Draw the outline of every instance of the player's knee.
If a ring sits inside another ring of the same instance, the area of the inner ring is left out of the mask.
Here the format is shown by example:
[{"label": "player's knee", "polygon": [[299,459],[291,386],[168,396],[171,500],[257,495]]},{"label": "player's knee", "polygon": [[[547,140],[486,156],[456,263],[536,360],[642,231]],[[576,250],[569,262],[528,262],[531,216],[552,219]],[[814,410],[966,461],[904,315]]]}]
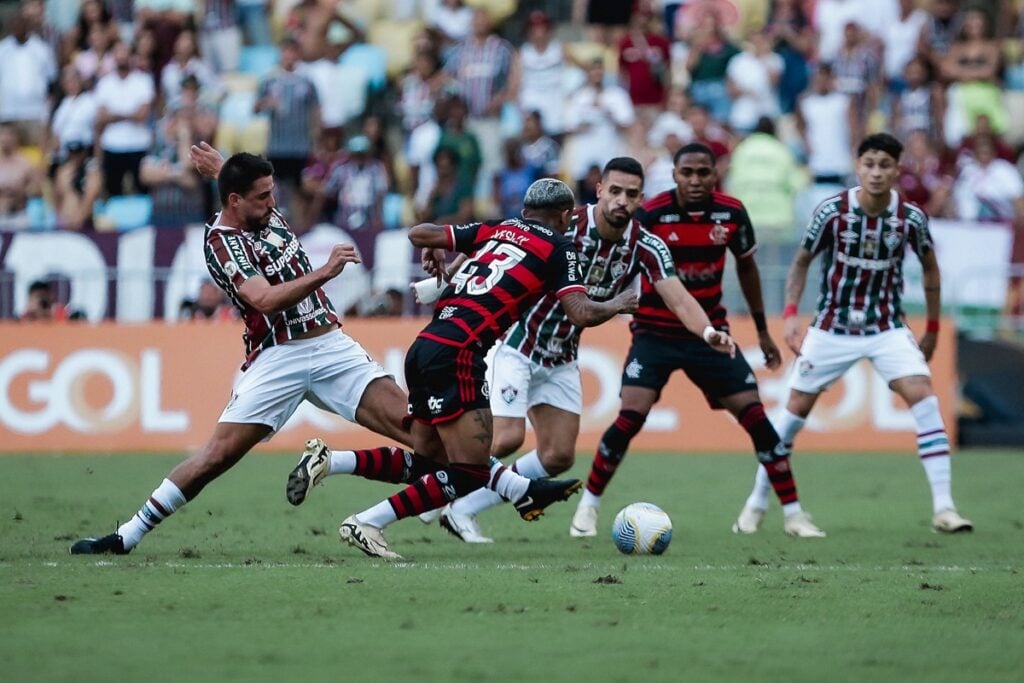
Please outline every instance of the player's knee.
[{"label": "player's knee", "polygon": [[525,439],[525,429],[508,428],[495,431],[492,438],[491,455],[498,458],[503,458],[517,451],[522,445]]},{"label": "player's knee", "polygon": [[555,476],[563,473],[571,468],[575,461],[575,452],[573,447],[556,447],[551,448],[539,451],[538,456],[546,472],[551,476]]}]

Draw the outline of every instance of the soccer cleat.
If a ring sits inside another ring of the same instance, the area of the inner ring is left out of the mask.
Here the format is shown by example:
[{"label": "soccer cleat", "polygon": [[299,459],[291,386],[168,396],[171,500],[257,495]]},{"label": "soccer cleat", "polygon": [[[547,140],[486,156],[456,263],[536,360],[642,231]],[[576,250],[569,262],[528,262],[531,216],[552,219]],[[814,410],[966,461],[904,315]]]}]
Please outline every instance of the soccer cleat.
[{"label": "soccer cleat", "polygon": [[423,524],[430,525],[436,522],[440,519],[445,508],[441,507],[419,514],[418,518]]},{"label": "soccer cleat", "polygon": [[784,523],[784,530],[787,535],[802,538],[815,538],[826,537],[826,533],[815,525],[811,520],[810,516],[806,511],[801,511],[786,516]]},{"label": "soccer cleat", "polygon": [[339,533],[342,540],[360,550],[370,557],[376,557],[389,560],[402,560],[402,556],[390,550],[382,533],[382,529],[360,523],[354,514],[345,519],[339,528]]},{"label": "soccer cleat", "polygon": [[973,531],[973,526],[972,522],[964,518],[953,508],[947,508],[937,513],[933,516],[932,525],[934,531],[948,533],[969,532]]},{"label": "soccer cleat", "polygon": [[475,516],[455,513],[450,505],[443,508],[440,518],[440,525],[450,533],[466,543],[483,544],[494,543],[493,539],[483,535]]},{"label": "soccer cleat", "polygon": [[542,515],[545,508],[555,502],[566,500],[582,487],[582,482],[576,479],[568,480],[534,479],[530,481],[527,491],[521,498],[514,502],[514,506],[524,520],[533,521]]},{"label": "soccer cleat", "polygon": [[587,537],[593,537],[597,535],[597,530],[598,508],[594,506],[581,504],[577,508],[572,520],[569,532],[569,536],[578,538]]},{"label": "soccer cleat", "polygon": [[286,489],[286,495],[289,502],[293,505],[297,506],[303,503],[312,488],[318,484],[327,476],[330,462],[330,451],[325,442],[319,438],[312,438],[306,442],[305,448],[296,467],[292,470],[288,477]]},{"label": "soccer cleat", "polygon": [[732,526],[733,533],[742,534],[751,534],[755,533],[759,530],[765,514],[765,510],[760,509],[745,505],[741,511],[737,519]]},{"label": "soccer cleat", "polygon": [[69,548],[70,554],[75,555],[109,554],[124,555],[129,553],[131,549],[125,549],[122,538],[117,532],[100,538],[88,538],[77,541]]}]

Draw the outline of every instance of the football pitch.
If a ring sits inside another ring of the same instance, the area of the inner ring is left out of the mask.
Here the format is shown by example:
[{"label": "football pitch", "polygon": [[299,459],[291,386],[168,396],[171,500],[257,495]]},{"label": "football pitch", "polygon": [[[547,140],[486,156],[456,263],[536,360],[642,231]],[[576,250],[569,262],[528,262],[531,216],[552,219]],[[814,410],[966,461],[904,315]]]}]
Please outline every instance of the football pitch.
[{"label": "football pitch", "polygon": [[[538,522],[526,524],[507,505],[480,517],[495,545],[469,546],[412,518],[388,530],[391,546],[408,560],[394,564],[370,560],[337,540],[339,520],[394,491],[396,487],[349,477],[331,477],[298,509],[285,502],[284,483],[293,458],[252,454],[124,557],[70,557],[66,548],[79,536],[107,532],[134,512],[179,456],[0,456],[0,660],[5,681],[492,681],[597,683],[607,681],[1022,681],[1024,659],[1024,453],[1008,451],[966,451],[954,458],[954,495],[976,532],[947,537],[930,532],[930,501],[920,464],[910,454],[797,455],[793,464],[805,507],[830,537],[799,540],[783,536],[780,508],[773,506],[759,535],[737,536],[729,531],[753,478],[751,455],[630,455],[605,495],[597,539],[571,539],[566,532],[576,501],[556,505]],[[676,527],[671,545],[663,556],[626,557],[610,542],[610,520],[621,506],[640,499],[656,503],[670,514]],[[572,474],[584,477],[590,457],[582,455]]]}]

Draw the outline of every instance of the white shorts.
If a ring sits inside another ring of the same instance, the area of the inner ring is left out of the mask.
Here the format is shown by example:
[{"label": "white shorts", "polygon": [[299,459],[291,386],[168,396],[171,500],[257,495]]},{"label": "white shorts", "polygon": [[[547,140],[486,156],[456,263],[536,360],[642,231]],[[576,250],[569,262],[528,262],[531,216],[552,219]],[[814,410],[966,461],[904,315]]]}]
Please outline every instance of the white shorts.
[{"label": "white shorts", "polygon": [[888,383],[900,378],[921,375],[930,377],[929,367],[909,328],[897,328],[876,334],[863,336],[833,334],[813,327],[808,330],[801,347],[801,353],[790,376],[789,388],[814,395],[826,389],[860,360],[866,358],[871,362],[876,372]]},{"label": "white shorts", "polygon": [[325,410],[354,422],[357,408],[367,386],[377,378],[389,376],[382,366],[373,360],[357,342],[339,330],[313,338],[287,342],[262,351],[248,369],[236,380],[231,397],[218,422],[267,424],[276,433],[293,414],[304,399]]},{"label": "white shorts", "polygon": [[488,382],[490,389],[490,402],[492,414],[497,417],[525,418],[529,409],[537,405],[546,404],[579,415],[582,410],[582,392],[579,368],[576,362],[549,367],[534,363],[517,351],[499,342],[489,360]]}]

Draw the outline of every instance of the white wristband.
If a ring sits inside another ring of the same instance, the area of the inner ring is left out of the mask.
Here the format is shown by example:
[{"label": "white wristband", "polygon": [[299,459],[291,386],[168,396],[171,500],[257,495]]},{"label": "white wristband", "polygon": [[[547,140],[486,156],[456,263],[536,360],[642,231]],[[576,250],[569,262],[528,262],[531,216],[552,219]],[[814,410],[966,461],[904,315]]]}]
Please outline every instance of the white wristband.
[{"label": "white wristband", "polygon": [[717,334],[717,330],[713,326],[709,325],[710,326],[706,326],[702,333],[703,340],[710,345],[712,342],[712,337]]},{"label": "white wristband", "polygon": [[444,282],[438,287],[436,277],[431,277],[411,284],[415,293],[416,299],[420,304],[430,304],[436,302],[439,298],[445,286]]}]

